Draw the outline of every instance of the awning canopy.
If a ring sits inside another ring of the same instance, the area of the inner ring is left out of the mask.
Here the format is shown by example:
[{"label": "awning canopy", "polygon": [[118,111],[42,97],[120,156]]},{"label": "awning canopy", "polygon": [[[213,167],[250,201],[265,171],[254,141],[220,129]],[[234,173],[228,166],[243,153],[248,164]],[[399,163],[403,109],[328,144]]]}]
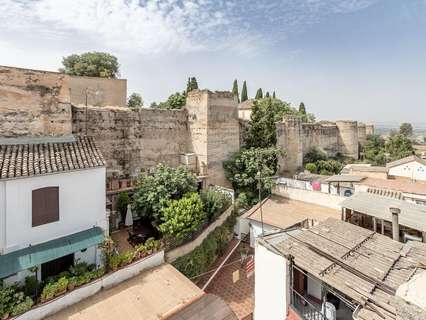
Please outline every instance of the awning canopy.
[{"label": "awning canopy", "polygon": [[93,227],[93,228],[46,242],[15,251],[4,255],[0,255],[0,278],[4,278],[13,274],[41,264],[73,253],[96,245],[102,242],[104,238],[103,230],[99,227]]},{"label": "awning canopy", "polygon": [[388,221],[388,222],[392,222],[392,215],[390,211],[390,207],[395,207],[400,209],[399,222],[402,225],[419,231],[426,232],[426,206],[416,204],[406,201],[365,192],[359,192],[347,198],[339,204],[344,208],[348,208],[360,213]]}]

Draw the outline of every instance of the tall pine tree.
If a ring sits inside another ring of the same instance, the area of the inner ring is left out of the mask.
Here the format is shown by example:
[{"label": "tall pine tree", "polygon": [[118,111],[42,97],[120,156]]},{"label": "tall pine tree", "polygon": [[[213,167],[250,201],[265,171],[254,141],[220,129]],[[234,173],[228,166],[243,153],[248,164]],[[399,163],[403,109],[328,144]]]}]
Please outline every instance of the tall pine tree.
[{"label": "tall pine tree", "polygon": [[275,114],[273,110],[272,99],[267,99],[269,100],[261,103],[267,103],[262,107],[258,100],[254,100],[251,114],[249,127],[247,132],[246,141],[246,146],[249,148],[265,148],[275,146],[277,141],[276,132],[275,118]]},{"label": "tall pine tree", "polygon": [[274,99],[276,99],[276,95],[274,90],[273,92],[272,97]]},{"label": "tall pine tree", "polygon": [[299,113],[302,115],[306,115],[306,110],[305,106],[303,102],[301,102],[299,106]]},{"label": "tall pine tree", "polygon": [[265,98],[269,98],[270,96],[270,94],[268,90],[265,95]]},{"label": "tall pine tree", "polygon": [[238,87],[238,83],[236,78],[233,83],[233,85],[232,92],[234,96],[237,96],[238,102],[239,104],[240,100]]},{"label": "tall pine tree", "polygon": [[187,86],[186,93],[188,93],[193,90],[198,89],[198,85],[197,81],[195,77],[189,77],[187,82]]},{"label": "tall pine tree", "polygon": [[256,93],[255,99],[262,99],[263,97],[263,93],[262,88],[259,88]]},{"label": "tall pine tree", "polygon": [[247,89],[246,81],[244,81],[243,84],[241,95],[241,102],[243,102],[247,100],[248,100],[248,96]]}]

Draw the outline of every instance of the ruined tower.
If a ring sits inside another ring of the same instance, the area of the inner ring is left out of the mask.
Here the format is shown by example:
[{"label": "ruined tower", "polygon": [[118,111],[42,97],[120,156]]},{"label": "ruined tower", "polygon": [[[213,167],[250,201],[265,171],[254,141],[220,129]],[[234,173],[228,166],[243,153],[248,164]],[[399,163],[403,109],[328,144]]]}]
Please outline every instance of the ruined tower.
[{"label": "ruined tower", "polygon": [[280,158],[279,164],[280,166],[280,172],[285,173],[292,173],[296,172],[303,167],[303,152],[302,129],[302,120],[300,117],[287,115],[284,118],[282,122],[277,123],[277,146],[285,151],[285,156]]},{"label": "ruined tower", "polygon": [[238,103],[236,97],[230,92],[212,92],[208,90],[193,90],[187,95],[186,107],[188,114],[188,126],[189,132],[188,147],[188,151],[196,154],[197,158],[197,164],[200,174],[207,176],[207,184],[229,185],[225,177],[223,166],[223,162],[229,159],[231,155],[239,150],[240,144],[240,137],[238,115]]},{"label": "ruined tower", "polygon": [[343,156],[350,157],[354,159],[359,159],[359,149],[358,130],[358,126],[357,121],[341,120],[340,121],[336,121],[336,125],[338,129],[338,150]]}]

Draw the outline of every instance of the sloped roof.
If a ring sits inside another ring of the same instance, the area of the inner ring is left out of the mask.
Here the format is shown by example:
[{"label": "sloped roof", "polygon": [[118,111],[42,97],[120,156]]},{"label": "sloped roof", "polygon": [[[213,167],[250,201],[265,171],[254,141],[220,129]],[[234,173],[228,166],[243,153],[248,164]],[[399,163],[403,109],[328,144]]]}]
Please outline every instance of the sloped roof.
[{"label": "sloped roof", "polygon": [[415,155],[412,155],[389,163],[385,166],[388,168],[390,168],[408,163],[414,161],[422,164],[426,166],[426,160],[422,159],[419,157]]},{"label": "sloped roof", "polygon": [[354,210],[358,212],[391,222],[392,220],[392,215],[389,208],[394,207],[398,208],[402,211],[399,215],[399,223],[404,226],[417,230],[426,232],[426,206],[420,205],[397,199],[382,196],[365,192],[359,192],[347,198],[340,204],[342,207]]},{"label": "sloped roof", "polygon": [[72,141],[62,142],[46,142],[19,144],[0,144],[0,180],[5,179],[11,179],[63,172],[105,166],[105,162],[92,137],[78,137]]},{"label": "sloped roof", "polygon": [[367,177],[366,179],[359,183],[370,187],[383,189],[408,193],[420,195],[426,195],[426,183],[414,182],[409,180],[393,179],[380,179]]},{"label": "sloped roof", "polygon": [[343,175],[334,175],[326,179],[325,182],[331,183],[332,182],[360,182],[365,179],[365,177],[346,174],[341,174]]},{"label": "sloped roof", "polygon": [[[275,250],[288,257],[293,257],[294,264],[349,298],[353,302],[362,306],[358,314],[358,319],[370,319],[395,320],[398,305],[395,294],[399,286],[408,281],[414,276],[423,272],[422,265],[426,264],[426,243],[411,242],[404,244],[393,240],[385,236],[345,222],[330,218],[313,228],[294,234],[285,233],[281,241],[276,240],[278,235],[274,235],[273,244],[270,250]],[[269,240],[270,236],[265,236],[262,241],[270,244]]]}]

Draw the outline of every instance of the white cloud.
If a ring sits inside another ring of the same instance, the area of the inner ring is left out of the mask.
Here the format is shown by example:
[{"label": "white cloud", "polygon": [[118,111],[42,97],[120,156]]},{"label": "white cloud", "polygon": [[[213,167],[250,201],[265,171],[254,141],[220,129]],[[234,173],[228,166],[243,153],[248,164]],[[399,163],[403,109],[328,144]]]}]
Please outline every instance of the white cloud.
[{"label": "white cloud", "polygon": [[286,0],[282,1],[258,0],[254,1],[190,0],[0,0],[0,28],[13,33],[22,32],[30,32],[46,39],[65,38],[83,38],[96,44],[94,47],[103,47],[115,50],[131,51],[143,54],[172,53],[184,53],[205,50],[231,50],[244,54],[252,54],[276,40],[282,40],[290,29],[317,22],[322,17],[334,13],[345,13],[365,8],[375,0]]}]

